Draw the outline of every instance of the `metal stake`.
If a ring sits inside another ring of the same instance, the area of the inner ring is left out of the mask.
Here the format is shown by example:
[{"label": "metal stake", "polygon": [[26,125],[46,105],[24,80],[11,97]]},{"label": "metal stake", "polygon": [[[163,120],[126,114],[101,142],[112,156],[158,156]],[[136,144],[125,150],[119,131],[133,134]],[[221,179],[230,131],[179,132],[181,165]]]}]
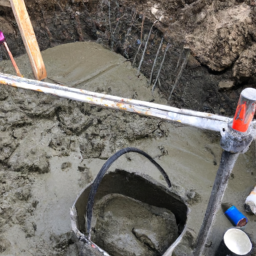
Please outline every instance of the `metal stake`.
[{"label": "metal stake", "polygon": [[251,88],[247,88],[242,91],[233,121],[221,130],[221,146],[224,150],[222,154],[220,165],[217,173],[204,219],[197,240],[194,252],[194,256],[201,256],[204,250],[207,239],[209,236],[216,214],[220,208],[223,197],[228,184],[228,181],[236,161],[240,153],[245,153],[248,149],[255,136],[255,131],[250,125],[255,112],[256,94],[256,89]]},{"label": "metal stake", "polygon": [[2,31],[0,31],[0,47],[3,44],[9,56],[13,66],[15,70],[17,75],[21,77],[22,77],[22,76],[18,67],[8,46],[6,42],[5,37]]},{"label": "metal stake", "polygon": [[210,228],[212,227],[215,217],[220,207],[225,191],[227,187],[229,178],[231,174],[236,161],[239,155],[239,153],[234,154],[226,151],[223,151],[220,164],[215,180],[206,212],[197,240],[196,248],[194,252],[194,256],[198,256],[202,255],[202,254],[210,232]]}]

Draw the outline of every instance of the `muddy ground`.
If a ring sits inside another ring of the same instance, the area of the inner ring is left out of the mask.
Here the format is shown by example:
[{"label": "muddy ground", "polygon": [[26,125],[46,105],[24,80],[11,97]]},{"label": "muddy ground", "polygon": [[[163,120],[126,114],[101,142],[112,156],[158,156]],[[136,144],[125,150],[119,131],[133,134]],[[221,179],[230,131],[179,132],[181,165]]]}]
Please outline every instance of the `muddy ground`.
[{"label": "muddy ground", "polygon": [[[38,1],[26,1],[41,50],[49,48],[43,55],[49,76],[49,81],[62,83],[75,87],[127,97],[187,108],[232,116],[241,90],[245,87],[252,86],[255,80],[254,62],[255,58],[254,14],[255,10],[254,1],[159,1],[157,6],[151,2],[111,2],[110,7],[107,1],[98,2],[66,1]],[[192,246],[200,227],[221,154],[218,135],[137,115],[108,110],[47,95],[0,86],[0,95],[1,121],[0,162],[1,169],[0,250],[3,255],[79,255],[70,231],[69,210],[78,192],[93,179],[106,159],[117,150],[127,146],[135,146],[149,153],[164,167],[174,184],[176,190],[188,203],[191,209],[186,238],[174,253],[178,256],[186,255]],[[243,201],[255,184],[255,155],[253,144],[250,151],[240,157],[236,166],[224,200],[234,204],[243,212]],[[0,28],[6,35],[8,44],[16,57],[25,52],[17,25],[9,8],[0,7]],[[123,157],[117,165],[124,166],[130,171],[140,171],[148,173],[160,182],[164,183],[158,173],[141,158],[131,154],[127,158]],[[220,211],[204,255],[213,255],[225,230],[232,226]],[[154,81],[168,43],[171,43],[160,75],[160,81],[152,97],[148,80],[158,47],[163,36],[164,40],[153,76]],[[174,90],[171,100],[166,102],[178,73],[177,64],[184,45],[190,47],[191,54],[178,86]],[[152,31],[141,69],[142,73],[138,78],[136,70],[131,67],[130,60],[137,67],[140,61],[150,28],[157,17],[160,20]],[[27,57],[16,58],[22,73],[25,77],[33,78]],[[254,216],[248,216],[250,222],[245,229],[255,242]],[[0,61],[0,72],[14,73],[9,62]],[[61,44],[86,40],[96,41],[98,45],[93,43],[64,45],[57,48],[50,48]],[[103,48],[100,44],[113,51],[122,54],[118,55]],[[8,58],[3,50],[1,55],[3,59]],[[141,51],[135,56],[141,43]]]}]

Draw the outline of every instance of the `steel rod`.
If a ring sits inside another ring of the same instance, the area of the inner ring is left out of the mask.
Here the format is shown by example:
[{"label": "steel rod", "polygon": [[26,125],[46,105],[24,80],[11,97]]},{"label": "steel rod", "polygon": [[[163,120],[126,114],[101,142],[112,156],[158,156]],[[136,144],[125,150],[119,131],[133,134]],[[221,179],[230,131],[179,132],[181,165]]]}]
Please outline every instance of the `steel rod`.
[{"label": "steel rod", "polygon": [[143,62],[144,58],[147,48],[148,43],[152,32],[152,30],[157,21],[155,21],[151,27],[151,28],[148,35],[146,43],[144,49],[140,62],[138,68],[137,72],[137,76],[139,76],[141,67]]},{"label": "steel rod", "polygon": [[217,213],[220,208],[223,197],[228,184],[228,181],[231,174],[234,166],[239,155],[239,153],[232,153],[225,151],[223,151],[220,164],[215,180],[211,194],[208,204],[204,219],[197,239],[196,246],[194,252],[194,256],[201,256],[205,248],[205,245],[209,236],[215,217]]},{"label": "steel rod", "polygon": [[156,56],[153,63],[151,71],[150,79],[149,80],[149,84],[151,84],[152,83],[153,73],[155,67],[158,57],[160,50],[162,47],[163,42],[164,38],[162,38],[157,51]]},{"label": "steel rod", "polygon": [[167,52],[170,47],[170,44],[168,43],[165,49],[163,57],[158,71],[154,84],[152,88],[152,93],[153,93],[155,88],[160,75],[160,73],[162,69],[163,63],[164,63]]},{"label": "steel rod", "polygon": [[231,119],[227,117],[206,113],[183,109],[180,109],[169,106],[125,98],[115,96],[92,92],[80,89],[72,88],[65,86],[38,81],[0,73],[0,84],[10,85],[10,86],[42,92],[62,97],[80,101],[104,107],[116,109],[153,117],[164,119],[170,121],[174,121],[200,128],[215,131],[220,131]]},{"label": "steel rod", "polygon": [[16,63],[10,50],[9,49],[9,48],[6,42],[3,42],[3,44],[9,56],[13,66],[15,70],[17,75],[21,77],[22,77],[22,76],[18,67]]},{"label": "steel rod", "polygon": [[187,52],[185,56],[184,60],[180,69],[176,78],[175,82],[171,91],[168,99],[170,101],[171,99],[171,95],[172,97],[173,92],[178,84],[181,76],[187,64],[190,53],[190,49],[186,49]]}]

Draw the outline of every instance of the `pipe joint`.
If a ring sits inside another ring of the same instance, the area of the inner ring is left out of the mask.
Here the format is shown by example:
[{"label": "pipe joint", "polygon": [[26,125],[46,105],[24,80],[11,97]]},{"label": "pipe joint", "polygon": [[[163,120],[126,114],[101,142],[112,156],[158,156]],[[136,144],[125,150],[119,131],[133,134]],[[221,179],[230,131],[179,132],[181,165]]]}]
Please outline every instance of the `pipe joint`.
[{"label": "pipe joint", "polygon": [[227,124],[227,126],[222,128],[221,133],[222,138],[221,139],[220,144],[223,149],[231,153],[244,153],[248,150],[250,145],[254,138],[253,134],[253,130],[250,126],[246,132],[240,132],[232,128],[232,122]]},{"label": "pipe joint", "polygon": [[245,88],[241,93],[234,118],[232,122],[227,124],[225,128],[224,126],[221,131],[221,147],[225,150],[231,153],[245,153],[248,149],[251,143],[255,137],[256,131],[255,127],[251,123],[255,113],[256,105],[256,89],[252,88]]}]

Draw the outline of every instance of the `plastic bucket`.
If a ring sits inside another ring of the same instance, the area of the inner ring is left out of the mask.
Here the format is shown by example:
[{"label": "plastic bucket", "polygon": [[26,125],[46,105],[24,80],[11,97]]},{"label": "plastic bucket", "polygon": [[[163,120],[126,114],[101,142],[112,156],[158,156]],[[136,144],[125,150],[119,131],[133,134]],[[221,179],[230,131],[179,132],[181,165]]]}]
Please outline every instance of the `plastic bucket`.
[{"label": "plastic bucket", "polygon": [[[136,200],[149,205],[170,210],[175,216],[177,224],[179,228],[179,236],[174,243],[173,242],[167,250],[169,256],[171,255],[174,248],[180,241],[185,231],[185,227],[187,220],[188,208],[184,201],[179,196],[163,185],[154,180],[150,177],[146,175],[117,169],[113,172],[106,174],[102,179],[99,186],[94,200],[95,204],[105,196],[112,194],[119,194]],[[71,221],[72,229],[76,236],[80,241],[81,246],[80,251],[81,255],[91,256],[96,255],[110,255],[91,240],[86,229],[86,218],[88,202],[94,181],[86,187],[79,195],[75,201],[71,209]]]}]

